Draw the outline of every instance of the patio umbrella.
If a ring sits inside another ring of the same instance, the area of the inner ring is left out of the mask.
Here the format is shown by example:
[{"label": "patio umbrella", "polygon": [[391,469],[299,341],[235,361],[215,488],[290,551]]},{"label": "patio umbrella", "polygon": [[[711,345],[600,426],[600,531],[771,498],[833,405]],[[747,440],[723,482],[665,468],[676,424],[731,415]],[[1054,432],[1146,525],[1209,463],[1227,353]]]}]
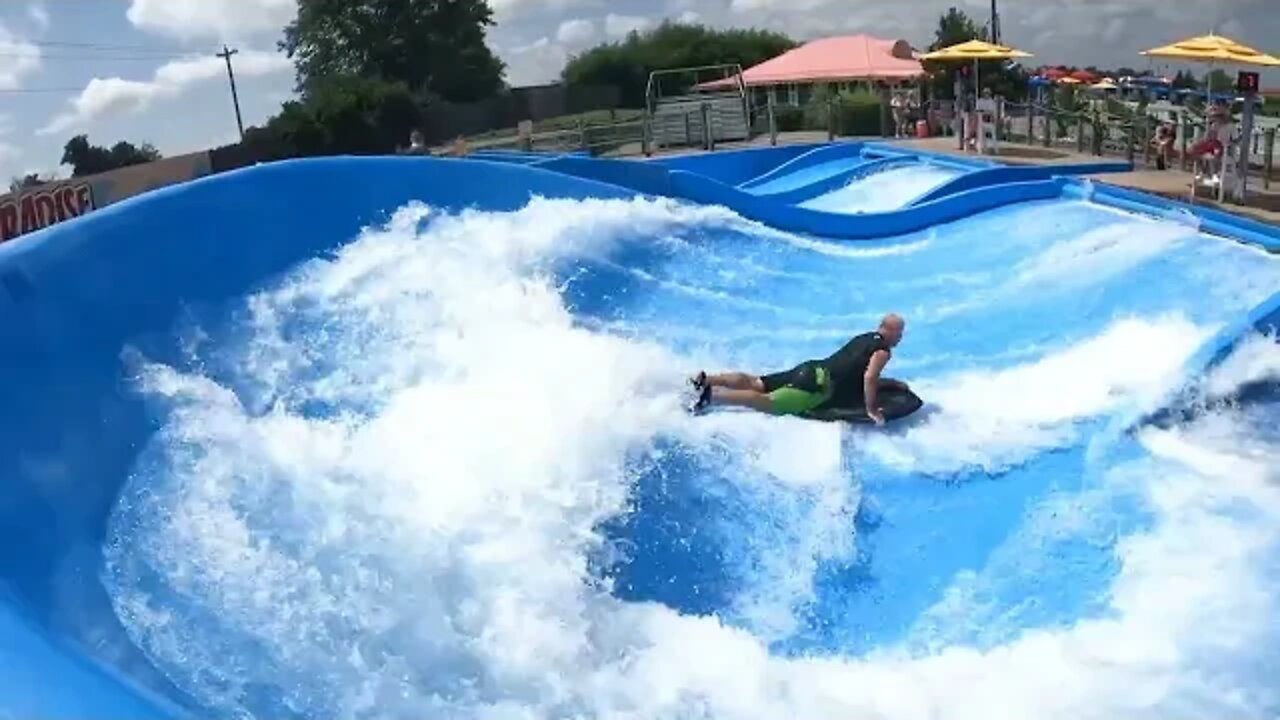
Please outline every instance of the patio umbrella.
[{"label": "patio umbrella", "polygon": [[[1139,52],[1141,55],[1168,59],[1206,62],[1212,67],[1219,64],[1238,65],[1249,65],[1269,67],[1280,67],[1280,58],[1262,52],[1225,37],[1211,33],[1206,35],[1184,39],[1171,44]],[[1207,95],[1211,101],[1213,89],[1211,85],[1207,88]]]},{"label": "patio umbrella", "polygon": [[[1189,38],[1164,46],[1142,51],[1141,55],[1169,59],[1205,62],[1212,67],[1220,64],[1271,67],[1280,66],[1280,59],[1222,36],[1211,34]],[[1248,140],[1240,146],[1240,164],[1242,171],[1236,190],[1236,198],[1242,201],[1247,197],[1248,155]],[[1248,137],[1252,130],[1253,112],[1252,103],[1246,103],[1243,115],[1242,136]],[[1212,75],[1210,79],[1206,94],[1211,103],[1213,98]]]},{"label": "patio umbrella", "polygon": [[951,62],[972,60],[974,64],[975,94],[979,92],[978,64],[979,60],[1003,60],[1032,57],[1030,53],[1008,47],[979,40],[971,40],[920,55],[921,60],[947,61]]},{"label": "patio umbrella", "polygon": [[1280,66],[1280,59],[1239,43],[1228,38],[1212,34],[1189,38],[1164,46],[1142,51],[1140,55],[1172,59],[1179,59],[1214,63],[1241,64],[1265,66]]}]

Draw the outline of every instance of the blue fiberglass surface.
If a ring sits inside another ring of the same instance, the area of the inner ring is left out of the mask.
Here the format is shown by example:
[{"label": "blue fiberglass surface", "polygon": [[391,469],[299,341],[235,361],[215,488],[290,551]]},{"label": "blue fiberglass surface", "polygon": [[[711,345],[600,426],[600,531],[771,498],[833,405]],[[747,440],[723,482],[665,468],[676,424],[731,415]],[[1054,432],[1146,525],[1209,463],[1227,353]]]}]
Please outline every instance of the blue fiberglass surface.
[{"label": "blue fiberglass surface", "polygon": [[904,207],[932,190],[945,184],[961,175],[959,170],[925,164],[914,163],[889,168],[853,179],[842,187],[801,203],[800,207],[836,213],[855,213],[882,212]]},{"label": "blue fiberglass surface", "polygon": [[[1277,345],[1250,339],[1204,379],[1186,377],[1185,359],[1280,288],[1280,258],[1179,222],[1148,218],[1073,199],[1023,203],[899,237],[849,243],[779,233],[717,209],[652,198],[513,164],[394,159],[283,164],[200,182],[0,250],[9,363],[4,460],[13,495],[4,515],[3,579],[31,629],[114,670],[90,677],[79,662],[51,660],[34,668],[133,717],[172,713],[112,684],[119,677],[205,717],[767,717],[892,716],[1264,716],[1277,710],[1280,526],[1275,393],[1101,442],[1106,424],[1192,381],[1209,401],[1280,372]],[[917,416],[878,431],[721,409],[695,418],[682,411],[685,376],[697,369],[766,372],[828,353],[890,310],[904,314],[908,331],[887,372],[910,383],[928,404]],[[4,698],[0,714],[86,717],[83,707]],[[230,203],[238,212],[188,221]]]},{"label": "blue fiberglass surface", "polygon": [[752,186],[748,191],[754,194],[766,195],[794,190],[854,169],[868,162],[867,158],[860,155],[838,158],[807,166]]}]

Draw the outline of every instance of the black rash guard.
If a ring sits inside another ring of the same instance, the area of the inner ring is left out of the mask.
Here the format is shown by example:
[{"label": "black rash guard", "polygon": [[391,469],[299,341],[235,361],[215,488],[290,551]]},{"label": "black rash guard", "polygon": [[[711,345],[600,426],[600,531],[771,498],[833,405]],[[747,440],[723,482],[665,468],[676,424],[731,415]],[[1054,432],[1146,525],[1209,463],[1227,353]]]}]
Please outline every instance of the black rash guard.
[{"label": "black rash guard", "polygon": [[824,407],[859,408],[865,406],[864,389],[864,376],[874,353],[882,349],[891,355],[891,349],[886,339],[879,333],[873,331],[856,336],[827,358],[820,363],[827,368],[830,377],[834,384],[834,394]]}]

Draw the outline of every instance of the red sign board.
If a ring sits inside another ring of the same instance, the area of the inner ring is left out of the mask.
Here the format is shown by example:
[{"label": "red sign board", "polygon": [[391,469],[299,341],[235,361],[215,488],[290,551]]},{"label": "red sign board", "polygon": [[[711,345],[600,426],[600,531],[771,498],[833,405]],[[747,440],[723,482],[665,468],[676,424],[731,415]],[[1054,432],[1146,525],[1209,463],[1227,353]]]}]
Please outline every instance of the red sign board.
[{"label": "red sign board", "polygon": [[14,195],[0,202],[0,242],[4,242],[24,234],[88,213],[95,208],[92,187],[87,183],[68,183],[50,186],[49,189],[35,188],[31,191]]}]

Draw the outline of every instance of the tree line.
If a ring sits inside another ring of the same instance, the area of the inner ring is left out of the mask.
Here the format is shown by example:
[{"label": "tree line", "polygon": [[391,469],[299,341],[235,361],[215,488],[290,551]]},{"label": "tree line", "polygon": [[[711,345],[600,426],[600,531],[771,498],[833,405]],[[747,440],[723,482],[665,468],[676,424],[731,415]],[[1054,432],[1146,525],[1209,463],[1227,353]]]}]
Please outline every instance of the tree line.
[{"label": "tree line", "polygon": [[[420,129],[433,105],[484,101],[509,95],[504,64],[485,43],[486,32],[496,23],[488,0],[299,0],[296,17],[285,28],[277,47],[294,61],[297,96],[260,126],[247,128],[238,150],[257,160],[332,154],[379,154],[395,152],[406,144],[412,129]],[[702,25],[667,21],[644,32],[634,31],[619,41],[602,43],[570,58],[560,74],[565,86],[616,86],[623,107],[642,107],[648,75],[654,70],[735,62],[747,68],[799,45],[784,33],[758,29],[713,29]],[[122,142],[108,148],[91,145],[83,134],[67,142],[63,159],[77,177],[160,157],[153,147]],[[987,30],[954,6],[940,17],[930,49],[985,36]],[[1020,66],[997,62],[982,63],[983,86],[1016,99],[1026,94],[1028,72]],[[970,65],[927,63],[931,96],[949,98],[957,74],[968,74]],[[427,127],[427,142],[445,142],[452,138],[433,136]],[[40,178],[17,178],[15,183],[36,182]]]}]

